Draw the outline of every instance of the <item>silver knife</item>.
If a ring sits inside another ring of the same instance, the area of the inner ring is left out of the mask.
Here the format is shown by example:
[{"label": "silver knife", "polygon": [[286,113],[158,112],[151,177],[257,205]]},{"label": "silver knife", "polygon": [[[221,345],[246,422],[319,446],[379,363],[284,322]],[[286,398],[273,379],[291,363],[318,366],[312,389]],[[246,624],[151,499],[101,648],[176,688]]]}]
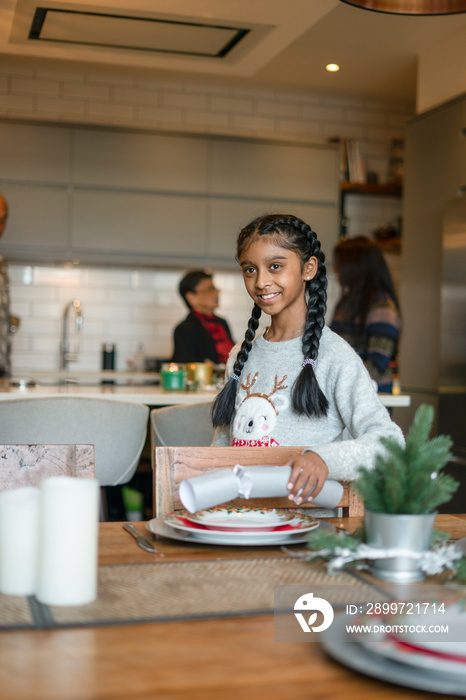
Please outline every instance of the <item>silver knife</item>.
[{"label": "silver knife", "polygon": [[124,523],[123,528],[131,534],[136,540],[139,546],[144,550],[148,552],[154,553],[158,553],[158,550],[151,545],[147,539],[143,537],[135,526],[130,523]]}]

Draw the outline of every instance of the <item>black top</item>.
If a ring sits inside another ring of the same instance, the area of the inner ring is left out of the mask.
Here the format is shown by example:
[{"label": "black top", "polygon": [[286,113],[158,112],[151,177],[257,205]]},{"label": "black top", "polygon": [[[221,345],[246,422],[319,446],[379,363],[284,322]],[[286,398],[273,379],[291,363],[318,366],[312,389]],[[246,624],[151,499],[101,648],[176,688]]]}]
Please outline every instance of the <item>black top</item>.
[{"label": "black top", "polygon": [[[172,361],[180,363],[195,362],[203,362],[208,359],[217,364],[219,361],[214,340],[205,328],[200,320],[192,311],[175,329],[174,334],[174,350]],[[226,321],[220,317],[216,317],[227,333],[231,339],[231,333],[229,327]]]}]

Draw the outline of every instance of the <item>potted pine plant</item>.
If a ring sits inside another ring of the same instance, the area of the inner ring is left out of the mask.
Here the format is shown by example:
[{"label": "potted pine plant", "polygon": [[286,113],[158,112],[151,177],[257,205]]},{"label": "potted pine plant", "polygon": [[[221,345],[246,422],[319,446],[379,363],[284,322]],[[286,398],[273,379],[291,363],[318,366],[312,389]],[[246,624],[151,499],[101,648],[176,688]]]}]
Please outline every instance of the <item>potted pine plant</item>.
[{"label": "potted pine plant", "polygon": [[440,472],[451,458],[452,439],[442,435],[429,440],[434,414],[433,407],[424,404],[419,407],[407,436],[405,446],[400,446],[394,439],[384,438],[380,440],[385,449],[384,453],[377,455],[374,468],[360,467],[355,485],[364,500],[365,508],[365,538],[368,545],[385,550],[407,551],[407,555],[396,555],[372,560],[371,571],[377,578],[398,583],[408,583],[421,580],[425,577],[415,558],[409,556],[409,552],[420,553],[429,549],[437,506],[449,501],[459,485],[451,476]]}]

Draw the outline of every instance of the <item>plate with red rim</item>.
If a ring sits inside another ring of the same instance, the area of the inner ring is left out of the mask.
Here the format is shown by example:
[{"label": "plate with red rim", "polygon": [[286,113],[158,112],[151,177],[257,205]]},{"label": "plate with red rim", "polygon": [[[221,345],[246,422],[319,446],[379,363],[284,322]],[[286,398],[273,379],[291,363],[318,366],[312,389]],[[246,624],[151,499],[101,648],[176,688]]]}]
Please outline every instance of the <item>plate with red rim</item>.
[{"label": "plate with red rim", "polygon": [[368,676],[397,685],[438,694],[442,697],[448,695],[465,696],[465,684],[464,677],[454,673],[444,673],[432,667],[423,669],[400,661],[396,661],[377,653],[378,644],[373,644],[367,647],[362,646],[355,637],[348,632],[348,628],[354,624],[355,620],[352,615],[336,614],[331,626],[319,635],[320,640],[325,651],[337,661],[350,668]]},{"label": "plate with red rim", "polygon": [[[437,613],[409,615],[405,614],[372,616],[370,622],[379,622],[378,628],[391,628],[391,631],[383,631],[355,634],[355,639],[365,648],[386,658],[422,669],[435,670],[446,673],[453,673],[466,679],[466,612],[463,600],[444,605],[445,612],[441,616]],[[438,632],[429,637],[425,630],[439,625],[448,626],[448,637]],[[361,615],[356,623],[360,625],[367,621],[367,616]],[[403,626],[407,629],[398,633],[397,628]]]},{"label": "plate with red rim", "polygon": [[305,514],[295,513],[292,520],[284,523],[273,530],[258,529],[238,529],[216,530],[205,527],[203,524],[186,519],[186,511],[175,511],[164,518],[164,522],[172,529],[190,533],[199,541],[226,544],[244,544],[253,543],[257,545],[282,543],[288,538],[295,540],[296,536],[303,537],[304,542],[308,532],[319,527],[319,521]]},{"label": "plate with red rim", "polygon": [[193,514],[187,512],[184,516],[185,519],[196,524],[200,524],[206,528],[217,531],[273,531],[295,521],[298,522],[294,512],[286,511],[279,511],[275,509],[265,509],[255,508],[236,507],[232,508],[214,508],[201,511]]}]

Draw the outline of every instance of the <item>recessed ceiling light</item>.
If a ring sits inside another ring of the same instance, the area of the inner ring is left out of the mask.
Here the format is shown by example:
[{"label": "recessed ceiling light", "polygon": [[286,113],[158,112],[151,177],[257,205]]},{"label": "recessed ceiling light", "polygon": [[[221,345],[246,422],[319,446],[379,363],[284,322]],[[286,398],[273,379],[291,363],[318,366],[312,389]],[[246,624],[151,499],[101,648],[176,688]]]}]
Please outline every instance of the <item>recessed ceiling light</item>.
[{"label": "recessed ceiling light", "polygon": [[336,72],[340,70],[340,66],[338,64],[332,63],[330,63],[326,65],[326,70],[330,72]]}]

